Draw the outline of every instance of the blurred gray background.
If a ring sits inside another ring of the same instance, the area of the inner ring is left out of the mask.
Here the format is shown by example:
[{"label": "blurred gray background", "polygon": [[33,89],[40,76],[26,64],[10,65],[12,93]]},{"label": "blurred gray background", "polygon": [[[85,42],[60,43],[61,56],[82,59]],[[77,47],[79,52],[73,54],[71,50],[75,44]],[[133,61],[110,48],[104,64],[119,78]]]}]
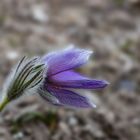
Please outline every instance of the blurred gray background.
[{"label": "blurred gray background", "polygon": [[0,86],[2,87],[4,81],[13,65],[15,64],[25,55],[30,56],[43,55],[56,49],[61,49],[66,47],[70,44],[74,44],[79,47],[90,49],[94,51],[89,63],[85,66],[79,69],[80,72],[95,78],[108,80],[111,84],[105,90],[93,91],[80,91],[90,96],[97,105],[97,109],[81,110],[76,110],[61,108],[57,108],[49,105],[37,95],[28,95],[8,105],[0,115],[0,140],[140,140],[140,57],[140,0],[0,0]]}]

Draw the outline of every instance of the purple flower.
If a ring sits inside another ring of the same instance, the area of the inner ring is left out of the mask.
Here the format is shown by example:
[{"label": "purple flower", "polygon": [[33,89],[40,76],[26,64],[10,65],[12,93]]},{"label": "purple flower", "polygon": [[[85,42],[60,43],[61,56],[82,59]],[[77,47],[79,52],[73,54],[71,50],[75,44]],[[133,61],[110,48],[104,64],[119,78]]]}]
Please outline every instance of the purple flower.
[{"label": "purple flower", "polygon": [[95,107],[95,103],[94,105],[91,100],[85,96],[79,94],[73,91],[73,89],[101,89],[107,86],[108,82],[104,80],[99,80],[93,79],[83,76],[78,73],[74,71],[74,69],[79,67],[87,62],[92,52],[88,50],[80,49],[72,47],[57,52],[53,52],[43,57],[43,59],[47,68],[47,69],[44,75],[44,80],[39,89],[39,93],[44,99],[53,104],[59,106],[77,107],[82,108]]}]

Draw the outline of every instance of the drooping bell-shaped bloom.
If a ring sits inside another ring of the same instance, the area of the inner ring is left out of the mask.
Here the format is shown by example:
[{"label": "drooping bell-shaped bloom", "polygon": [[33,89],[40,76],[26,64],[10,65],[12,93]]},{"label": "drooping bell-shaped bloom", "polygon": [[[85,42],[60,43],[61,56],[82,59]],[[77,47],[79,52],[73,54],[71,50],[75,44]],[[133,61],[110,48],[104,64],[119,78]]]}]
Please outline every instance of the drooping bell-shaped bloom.
[{"label": "drooping bell-shaped bloom", "polygon": [[59,106],[63,106],[74,107],[84,108],[95,107],[95,105],[85,94],[84,96],[80,94],[75,92],[74,89],[101,89],[107,86],[108,82],[104,80],[91,79],[80,74],[75,71],[75,68],[77,68],[81,66],[87,62],[92,52],[88,50],[75,48],[74,47],[70,47],[61,51],[49,53],[50,54],[43,56],[45,57],[37,57],[29,59],[25,57],[16,65],[8,77],[8,78],[4,86],[2,94],[2,98],[0,102],[0,111],[10,102],[16,99],[26,93],[32,92],[37,93],[46,100],[52,104]]},{"label": "drooping bell-shaped bloom", "polygon": [[107,86],[108,82],[104,80],[101,80],[93,79],[83,76],[80,74],[74,71],[74,70],[87,62],[89,58],[92,53],[93,52],[88,50],[75,48],[74,47],[70,47],[68,48],[57,52],[53,52],[43,57],[43,61],[44,61],[47,68],[47,69],[44,74],[44,79],[39,89],[38,90],[39,94],[46,100],[51,103],[55,105],[60,106],[77,107],[82,108],[95,107],[95,104],[87,97],[73,91],[75,89],[101,89]]}]

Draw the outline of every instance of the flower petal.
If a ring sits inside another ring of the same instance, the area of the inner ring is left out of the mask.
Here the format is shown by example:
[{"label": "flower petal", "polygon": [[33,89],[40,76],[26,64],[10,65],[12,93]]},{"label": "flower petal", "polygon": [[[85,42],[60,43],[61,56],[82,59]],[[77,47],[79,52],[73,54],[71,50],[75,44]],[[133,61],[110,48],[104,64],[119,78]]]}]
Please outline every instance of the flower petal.
[{"label": "flower petal", "polygon": [[89,57],[92,52],[88,50],[73,48],[75,47],[69,47],[69,48],[62,50],[64,51],[55,52],[51,53],[46,56],[44,56],[43,60],[45,61],[48,69],[47,70],[48,75],[54,75],[58,73],[72,69],[77,67],[87,62],[87,61]]},{"label": "flower petal", "polygon": [[50,77],[50,80],[54,81],[58,82],[56,81],[65,82],[73,80],[81,80],[88,79],[88,78],[83,76],[78,73],[71,70],[72,71],[66,71],[55,75]]},{"label": "flower petal", "polygon": [[59,103],[58,99],[49,92],[40,87],[38,90],[39,95],[43,98],[48,102],[55,105],[59,105]]},{"label": "flower petal", "polygon": [[91,79],[83,76],[75,72],[71,71],[67,71],[60,73],[51,77],[51,81],[56,85],[60,87],[67,88],[72,88],[87,89],[98,89],[106,87],[109,83],[107,81],[103,80]]},{"label": "flower petal", "polygon": [[95,107],[95,105],[87,98],[72,91],[67,90],[58,88],[51,86],[49,86],[48,89],[49,92],[58,99],[59,103],[58,103],[55,105],[66,106],[71,107],[84,108],[88,108]]}]

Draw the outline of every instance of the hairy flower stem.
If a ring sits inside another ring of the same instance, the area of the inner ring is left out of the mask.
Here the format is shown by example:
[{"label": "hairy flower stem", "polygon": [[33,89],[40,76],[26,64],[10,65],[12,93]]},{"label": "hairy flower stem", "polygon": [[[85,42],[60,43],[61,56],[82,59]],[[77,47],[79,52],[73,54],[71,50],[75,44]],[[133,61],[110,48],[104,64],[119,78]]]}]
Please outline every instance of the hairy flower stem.
[{"label": "hairy flower stem", "polygon": [[9,102],[9,101],[6,97],[0,104],[0,113],[4,108]]}]

